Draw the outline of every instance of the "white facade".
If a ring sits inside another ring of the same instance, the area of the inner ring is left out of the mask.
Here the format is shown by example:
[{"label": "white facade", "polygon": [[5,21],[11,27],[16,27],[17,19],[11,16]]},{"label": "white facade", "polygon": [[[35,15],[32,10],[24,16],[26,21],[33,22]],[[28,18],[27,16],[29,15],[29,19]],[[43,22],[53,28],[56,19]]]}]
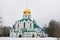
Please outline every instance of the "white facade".
[{"label": "white facade", "polygon": [[36,21],[31,19],[31,14],[29,13],[31,13],[27,8],[24,12],[23,18],[20,20],[16,21],[16,22],[13,26],[13,27],[10,31],[10,37],[46,37],[46,35],[44,31],[41,31],[43,30],[39,27],[41,26],[38,26],[36,22],[34,22]]}]

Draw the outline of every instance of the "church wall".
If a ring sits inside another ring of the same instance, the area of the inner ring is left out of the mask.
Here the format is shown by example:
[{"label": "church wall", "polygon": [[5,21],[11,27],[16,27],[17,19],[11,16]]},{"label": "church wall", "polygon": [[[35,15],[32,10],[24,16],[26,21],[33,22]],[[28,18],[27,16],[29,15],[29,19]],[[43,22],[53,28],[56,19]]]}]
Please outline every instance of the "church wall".
[{"label": "church wall", "polygon": [[23,22],[20,22],[19,27],[20,29],[23,28]]},{"label": "church wall", "polygon": [[38,28],[33,29],[37,32],[39,31]]},{"label": "church wall", "polygon": [[32,37],[34,33],[34,37],[36,37],[36,32],[25,32],[24,35],[26,37]]},{"label": "church wall", "polygon": [[[40,31],[40,28],[36,27],[34,28],[35,19],[33,22],[31,19],[29,19],[31,16],[31,11],[30,13],[29,9],[26,9],[24,12],[23,19],[17,21],[13,27],[12,32],[10,30],[10,36],[15,37],[41,37],[42,34],[44,37],[44,33],[40,33],[41,29]],[[24,29],[25,28],[27,29]]]}]

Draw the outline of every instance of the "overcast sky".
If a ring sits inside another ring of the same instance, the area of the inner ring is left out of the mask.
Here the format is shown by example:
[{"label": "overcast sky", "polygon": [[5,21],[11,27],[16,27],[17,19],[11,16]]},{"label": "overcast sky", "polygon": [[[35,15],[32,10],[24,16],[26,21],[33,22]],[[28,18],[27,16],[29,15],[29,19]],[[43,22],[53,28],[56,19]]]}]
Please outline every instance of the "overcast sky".
[{"label": "overcast sky", "polygon": [[[31,15],[33,19],[35,19],[38,25],[43,26],[49,22],[50,20],[55,19],[53,20],[58,20],[59,22],[60,18],[60,0],[28,0],[28,6],[31,11]],[[9,26],[13,25],[15,22],[16,21],[22,18],[23,16],[22,17],[23,13],[23,11],[26,7],[27,5],[26,1],[27,3],[27,0],[0,0],[0,14],[2,15],[3,19],[3,24]]]}]

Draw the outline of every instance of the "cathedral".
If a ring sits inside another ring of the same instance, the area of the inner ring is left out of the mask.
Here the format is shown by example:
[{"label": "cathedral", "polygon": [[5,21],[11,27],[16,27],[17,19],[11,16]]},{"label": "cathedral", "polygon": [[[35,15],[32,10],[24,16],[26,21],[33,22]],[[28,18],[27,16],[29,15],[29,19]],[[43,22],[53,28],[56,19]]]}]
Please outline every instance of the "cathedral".
[{"label": "cathedral", "polygon": [[34,19],[31,19],[31,11],[27,8],[26,8],[23,13],[23,18],[15,22],[15,24],[14,24],[12,29],[11,27],[10,33],[10,37],[47,37],[47,35],[43,29],[38,25]]}]

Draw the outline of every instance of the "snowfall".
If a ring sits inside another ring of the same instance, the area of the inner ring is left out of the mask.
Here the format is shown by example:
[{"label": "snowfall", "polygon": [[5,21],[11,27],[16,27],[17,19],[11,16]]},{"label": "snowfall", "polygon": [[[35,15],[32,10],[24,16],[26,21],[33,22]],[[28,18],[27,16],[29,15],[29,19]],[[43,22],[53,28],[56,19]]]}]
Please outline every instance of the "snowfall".
[{"label": "snowfall", "polygon": [[18,38],[6,37],[0,37],[0,40],[58,40],[58,38],[46,37],[48,38]]}]

